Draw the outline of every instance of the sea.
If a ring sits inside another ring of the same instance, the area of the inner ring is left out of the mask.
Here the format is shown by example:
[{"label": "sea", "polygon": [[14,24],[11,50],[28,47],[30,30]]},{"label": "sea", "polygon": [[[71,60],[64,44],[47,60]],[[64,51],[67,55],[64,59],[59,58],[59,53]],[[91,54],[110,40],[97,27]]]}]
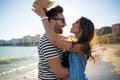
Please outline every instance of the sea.
[{"label": "sea", "polygon": [[11,78],[14,77],[14,78],[18,76],[19,75],[26,73],[26,72],[34,69],[37,68],[38,61],[38,57],[37,46],[33,47],[27,46],[23,47],[25,46],[0,46],[0,80],[15,80]]}]

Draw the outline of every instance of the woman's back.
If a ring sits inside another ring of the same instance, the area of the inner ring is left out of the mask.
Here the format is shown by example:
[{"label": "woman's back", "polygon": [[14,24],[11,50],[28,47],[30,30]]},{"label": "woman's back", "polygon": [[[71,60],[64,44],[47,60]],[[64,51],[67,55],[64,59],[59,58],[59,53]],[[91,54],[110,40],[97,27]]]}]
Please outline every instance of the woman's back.
[{"label": "woman's back", "polygon": [[70,52],[69,57],[69,68],[70,66],[69,71],[69,75],[68,80],[88,80],[86,74],[84,73],[85,71],[86,66],[87,62],[87,58],[85,58],[78,53],[72,52]]}]

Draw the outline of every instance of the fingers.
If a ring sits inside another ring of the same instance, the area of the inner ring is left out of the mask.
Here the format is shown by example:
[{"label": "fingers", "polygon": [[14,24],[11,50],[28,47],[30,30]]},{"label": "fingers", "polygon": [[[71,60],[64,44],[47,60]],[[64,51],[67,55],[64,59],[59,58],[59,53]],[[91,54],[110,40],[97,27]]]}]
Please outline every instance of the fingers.
[{"label": "fingers", "polygon": [[34,1],[32,7],[33,7],[32,10],[34,12],[38,15],[41,16],[45,15],[45,14],[41,6],[38,1]]},{"label": "fingers", "polygon": [[35,10],[36,9],[38,5],[36,1],[34,1],[32,6]]},{"label": "fingers", "polygon": [[33,6],[31,6],[35,9],[33,10],[39,10],[37,9],[41,10],[42,8],[38,1],[34,1],[33,4]]},{"label": "fingers", "polygon": [[36,13],[37,15],[38,6],[39,6],[36,1],[34,1],[32,7],[32,11]]},{"label": "fingers", "polygon": [[35,0],[36,4],[39,4],[39,0]]},{"label": "fingers", "polygon": [[36,13],[38,15],[39,15],[37,10],[32,8],[32,11]]},{"label": "fingers", "polygon": [[36,14],[36,12],[39,8],[39,6],[37,2],[35,1],[34,0],[32,7],[34,7],[32,9]]},{"label": "fingers", "polygon": [[32,11],[36,13],[35,9],[32,8]]}]

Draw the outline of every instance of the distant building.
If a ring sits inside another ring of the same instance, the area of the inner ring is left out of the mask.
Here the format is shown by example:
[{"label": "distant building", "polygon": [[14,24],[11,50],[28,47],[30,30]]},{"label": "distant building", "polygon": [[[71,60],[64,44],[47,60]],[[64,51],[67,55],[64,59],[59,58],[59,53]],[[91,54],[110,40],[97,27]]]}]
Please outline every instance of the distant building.
[{"label": "distant building", "polygon": [[20,43],[20,39],[15,38],[17,39],[14,38],[10,40],[10,44],[13,46],[15,46]]},{"label": "distant building", "polygon": [[0,45],[4,45],[5,43],[5,41],[4,40],[0,40]]},{"label": "distant building", "polygon": [[113,24],[112,27],[112,33],[115,34],[120,34],[120,23],[116,24]]},{"label": "distant building", "polygon": [[27,43],[31,43],[32,42],[31,37],[30,35],[26,35],[28,36],[24,36],[22,39],[24,44],[25,43],[26,44]]},{"label": "distant building", "polygon": [[113,37],[112,35],[113,39],[113,42],[117,43],[120,42],[120,23],[116,24],[113,24],[112,27],[112,31]]},{"label": "distant building", "polygon": [[31,37],[32,43],[29,45],[38,45],[38,43],[40,39],[40,35],[36,35],[36,36]]},{"label": "distant building", "polygon": [[21,38],[17,39],[19,38],[14,38],[10,40],[2,40],[4,39],[0,40],[0,46],[34,46],[38,45],[38,43],[40,39],[40,35],[37,34],[36,36],[32,36],[28,35],[23,37],[24,38]]}]

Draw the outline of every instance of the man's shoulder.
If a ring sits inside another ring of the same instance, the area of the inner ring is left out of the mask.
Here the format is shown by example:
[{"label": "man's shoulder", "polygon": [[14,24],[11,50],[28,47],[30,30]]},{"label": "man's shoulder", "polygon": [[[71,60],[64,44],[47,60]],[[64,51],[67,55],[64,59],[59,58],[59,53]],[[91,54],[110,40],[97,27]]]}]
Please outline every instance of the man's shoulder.
[{"label": "man's shoulder", "polygon": [[52,44],[49,39],[47,35],[45,33],[41,38],[39,42],[42,47],[42,45],[45,46],[43,45],[52,46],[56,46]]},{"label": "man's shoulder", "polygon": [[49,41],[50,43],[48,36],[45,34],[41,37],[40,41],[45,42],[45,41]]},{"label": "man's shoulder", "polygon": [[43,39],[48,39],[48,38],[47,34],[45,34],[40,38]]}]

